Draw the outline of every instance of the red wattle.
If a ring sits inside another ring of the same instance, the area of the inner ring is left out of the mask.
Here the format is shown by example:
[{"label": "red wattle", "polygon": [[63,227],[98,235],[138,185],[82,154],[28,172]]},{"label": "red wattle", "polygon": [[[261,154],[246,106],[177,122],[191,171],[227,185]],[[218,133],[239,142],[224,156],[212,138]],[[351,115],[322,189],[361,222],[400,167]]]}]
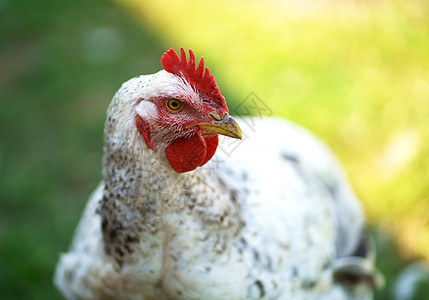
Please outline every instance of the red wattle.
[{"label": "red wattle", "polygon": [[173,141],[166,147],[166,156],[170,164],[175,171],[179,173],[182,173],[194,170],[199,166],[204,165],[215,153],[218,143],[218,137],[216,136],[204,138],[198,133],[188,138],[180,138]]},{"label": "red wattle", "polygon": [[166,151],[166,156],[170,164],[175,171],[179,173],[187,172],[193,170],[199,166],[200,166],[206,155],[206,145],[204,140],[200,134],[196,134],[189,138],[179,138],[173,141],[167,146]]},{"label": "red wattle", "polygon": [[212,158],[215,153],[219,142],[218,135],[214,135],[214,136],[204,138],[206,145],[206,155],[203,161],[200,166],[204,165],[205,164]]}]

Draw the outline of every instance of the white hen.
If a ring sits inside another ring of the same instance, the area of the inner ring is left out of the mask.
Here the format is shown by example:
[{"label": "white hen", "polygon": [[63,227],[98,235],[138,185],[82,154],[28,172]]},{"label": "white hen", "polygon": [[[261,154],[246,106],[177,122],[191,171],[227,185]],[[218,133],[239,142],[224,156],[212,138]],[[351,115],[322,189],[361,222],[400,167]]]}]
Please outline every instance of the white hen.
[{"label": "white hen", "polygon": [[[373,287],[379,283],[379,277],[373,267],[373,257],[366,240],[362,238],[363,215],[361,208],[330,151],[309,133],[293,124],[277,119],[243,119],[235,121],[229,116],[225,101],[203,61],[195,69],[195,58],[191,50],[189,63],[182,47],[180,59],[172,48],[161,59],[164,69],[156,74],[136,77],[123,84],[109,106],[105,130],[104,180],[91,197],[77,229],[69,252],[61,256],[55,275],[55,283],[68,299],[370,299]],[[244,138],[234,151],[224,151],[229,145],[221,143],[217,153],[218,133],[239,139],[242,135],[237,123],[245,125]]]}]

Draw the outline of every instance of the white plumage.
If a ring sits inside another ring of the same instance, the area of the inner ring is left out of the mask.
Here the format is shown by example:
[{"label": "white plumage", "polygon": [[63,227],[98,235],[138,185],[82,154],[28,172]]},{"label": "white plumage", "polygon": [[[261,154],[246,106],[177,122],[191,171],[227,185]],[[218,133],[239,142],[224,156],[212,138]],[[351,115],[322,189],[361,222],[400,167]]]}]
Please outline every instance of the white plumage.
[{"label": "white plumage", "polygon": [[[109,107],[105,130],[104,180],[90,198],[76,232],[69,252],[62,255],[55,274],[55,283],[68,299],[370,299],[373,287],[380,281],[373,267],[373,257],[362,237],[363,216],[361,207],[346,181],[335,159],[327,147],[302,128],[280,119],[238,119],[237,124],[252,124],[250,132],[242,131],[245,137],[231,154],[225,152],[227,140],[222,141],[215,155],[208,163],[189,172],[177,173],[165,155],[166,143],[151,151],[135,124],[136,115],[144,117],[156,132],[154,120],[162,118],[155,113],[159,107],[154,104],[154,95],[177,99],[186,94],[195,101],[198,97],[194,86],[183,83],[183,78],[165,71],[152,75],[136,77],[125,83],[117,93]],[[159,140],[166,137],[159,131]],[[176,130],[184,129],[178,124]]]}]

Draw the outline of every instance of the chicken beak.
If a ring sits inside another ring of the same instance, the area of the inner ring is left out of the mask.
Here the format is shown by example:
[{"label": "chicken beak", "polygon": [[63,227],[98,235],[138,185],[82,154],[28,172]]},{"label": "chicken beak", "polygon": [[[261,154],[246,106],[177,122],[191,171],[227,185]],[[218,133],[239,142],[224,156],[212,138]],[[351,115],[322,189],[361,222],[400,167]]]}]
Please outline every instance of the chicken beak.
[{"label": "chicken beak", "polygon": [[203,136],[208,136],[216,134],[219,134],[231,137],[233,138],[242,139],[242,135],[241,130],[239,126],[235,120],[231,116],[227,115],[220,120],[216,120],[211,122],[200,122],[187,127],[189,128],[197,126],[203,128]]}]

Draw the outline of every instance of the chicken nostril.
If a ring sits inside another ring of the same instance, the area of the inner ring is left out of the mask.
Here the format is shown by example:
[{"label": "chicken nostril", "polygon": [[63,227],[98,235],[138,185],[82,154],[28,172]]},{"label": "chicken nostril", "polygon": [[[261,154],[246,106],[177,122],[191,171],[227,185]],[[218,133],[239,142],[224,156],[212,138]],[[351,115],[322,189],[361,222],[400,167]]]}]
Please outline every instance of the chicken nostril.
[{"label": "chicken nostril", "polygon": [[213,111],[208,114],[208,115],[213,118],[213,119],[217,121],[221,121],[222,119],[216,111]]}]

